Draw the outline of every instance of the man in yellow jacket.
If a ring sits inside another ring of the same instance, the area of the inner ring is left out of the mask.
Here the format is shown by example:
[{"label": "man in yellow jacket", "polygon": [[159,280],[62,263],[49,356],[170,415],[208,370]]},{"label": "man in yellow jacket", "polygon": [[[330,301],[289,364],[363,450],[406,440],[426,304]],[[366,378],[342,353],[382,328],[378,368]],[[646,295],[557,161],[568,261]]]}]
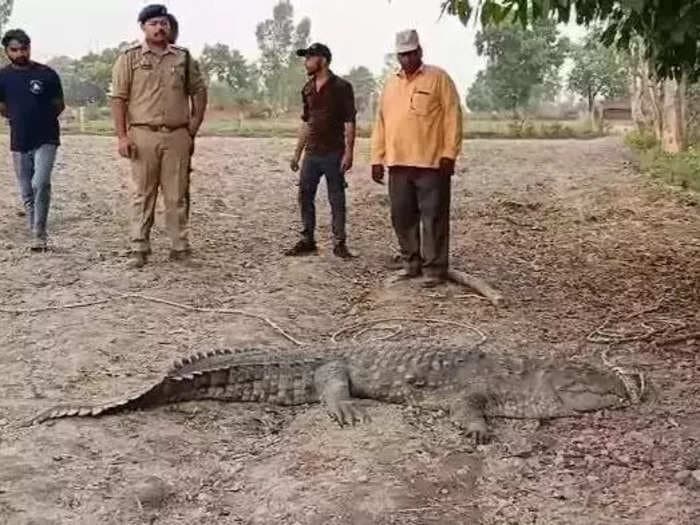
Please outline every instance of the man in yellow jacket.
[{"label": "man in yellow jacket", "polygon": [[392,223],[398,239],[404,264],[403,278],[413,278],[425,274],[425,286],[434,286],[444,281],[447,275],[449,254],[449,226],[451,180],[462,145],[462,114],[459,96],[454,83],[446,72],[437,67],[424,64],[422,60],[423,53],[416,30],[406,30],[396,35],[396,50],[401,69],[387,79],[380,101],[372,136],[372,177],[376,183],[383,183],[385,165],[389,172],[389,190]]}]

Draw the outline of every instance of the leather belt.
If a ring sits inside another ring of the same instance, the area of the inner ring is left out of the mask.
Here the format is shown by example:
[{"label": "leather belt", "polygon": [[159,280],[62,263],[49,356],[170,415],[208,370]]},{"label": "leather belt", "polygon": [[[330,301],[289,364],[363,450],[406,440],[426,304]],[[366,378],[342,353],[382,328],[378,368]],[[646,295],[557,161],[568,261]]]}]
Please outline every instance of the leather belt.
[{"label": "leather belt", "polygon": [[175,131],[179,129],[187,128],[189,126],[186,124],[175,126],[158,125],[144,124],[132,124],[132,127],[139,127],[146,128],[154,132],[171,132]]}]

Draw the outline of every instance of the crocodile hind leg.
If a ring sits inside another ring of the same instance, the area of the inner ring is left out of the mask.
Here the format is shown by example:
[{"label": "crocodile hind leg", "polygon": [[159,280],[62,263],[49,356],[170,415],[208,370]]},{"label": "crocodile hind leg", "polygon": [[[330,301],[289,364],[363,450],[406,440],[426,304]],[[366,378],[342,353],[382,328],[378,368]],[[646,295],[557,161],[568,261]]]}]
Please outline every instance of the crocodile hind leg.
[{"label": "crocodile hind leg", "polygon": [[484,408],[486,404],[486,397],[480,394],[470,394],[465,397],[461,397],[453,402],[451,407],[450,414],[452,422],[465,432],[468,437],[474,439],[476,444],[483,444],[488,442],[490,438],[490,432],[484,416]]},{"label": "crocodile hind leg", "polygon": [[340,361],[332,361],[317,369],[314,376],[315,387],[321,401],[330,417],[342,427],[349,424],[354,426],[357,422],[370,420],[364,411],[356,405],[350,394],[350,381],[346,364]]}]

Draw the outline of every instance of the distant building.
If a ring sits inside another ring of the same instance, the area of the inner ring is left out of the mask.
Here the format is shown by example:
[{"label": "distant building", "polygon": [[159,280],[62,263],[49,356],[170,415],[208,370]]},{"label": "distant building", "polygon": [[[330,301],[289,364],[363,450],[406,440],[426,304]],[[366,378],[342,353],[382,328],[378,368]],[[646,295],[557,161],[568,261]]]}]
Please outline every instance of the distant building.
[{"label": "distant building", "polygon": [[619,99],[615,100],[605,101],[600,105],[604,120],[622,120],[627,121],[632,120],[631,106],[629,99]]}]

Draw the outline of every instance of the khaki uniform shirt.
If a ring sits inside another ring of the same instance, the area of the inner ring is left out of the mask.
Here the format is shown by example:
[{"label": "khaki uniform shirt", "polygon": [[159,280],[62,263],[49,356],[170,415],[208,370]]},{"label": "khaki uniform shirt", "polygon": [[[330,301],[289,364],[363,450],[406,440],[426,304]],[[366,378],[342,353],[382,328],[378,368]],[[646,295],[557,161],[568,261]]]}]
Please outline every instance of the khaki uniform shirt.
[{"label": "khaki uniform shirt", "polygon": [[411,78],[407,78],[403,71],[391,75],[387,80],[380,100],[376,121],[373,129],[371,163],[392,166],[400,166],[430,168],[438,168],[442,157],[455,160],[460,155],[462,144],[462,114],[459,96],[454,83],[447,73],[438,67],[423,65]]},{"label": "khaki uniform shirt", "polygon": [[185,85],[186,78],[185,71],[187,59],[185,49],[170,44],[162,54],[153,51],[144,43],[128,49],[119,56],[113,68],[111,97],[125,100],[128,105],[127,119],[130,125],[168,126],[173,128],[185,126],[189,123],[190,115],[189,97],[206,90],[206,85],[194,59],[189,59],[189,90]]}]

